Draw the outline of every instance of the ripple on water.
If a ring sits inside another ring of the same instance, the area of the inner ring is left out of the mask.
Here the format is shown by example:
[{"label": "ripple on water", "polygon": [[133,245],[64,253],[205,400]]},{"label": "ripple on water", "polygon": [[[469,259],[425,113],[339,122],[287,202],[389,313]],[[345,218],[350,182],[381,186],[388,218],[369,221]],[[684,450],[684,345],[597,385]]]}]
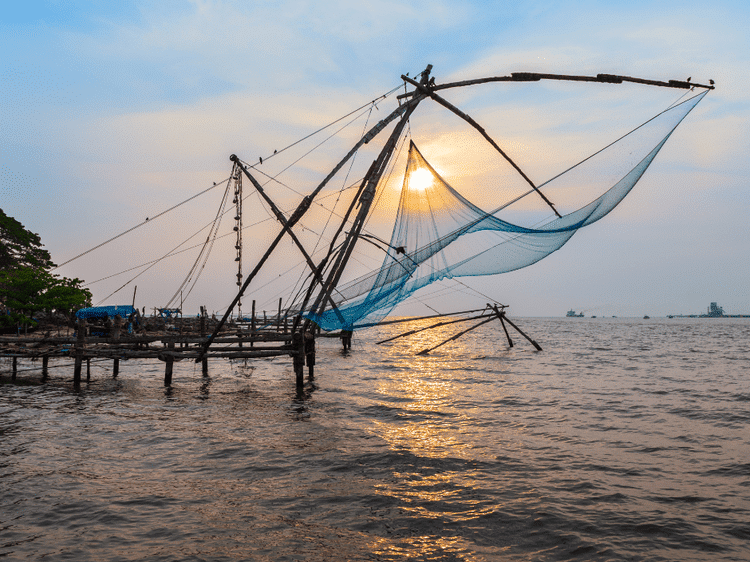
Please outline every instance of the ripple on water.
[{"label": "ripple on water", "polygon": [[489,325],[425,357],[412,355],[430,342],[374,345],[400,328],[382,327],[357,337],[354,352],[343,356],[333,342],[320,342],[315,381],[298,397],[288,361],[214,364],[207,379],[185,362],[176,364],[173,388],[163,389],[159,364],[125,361],[118,380],[98,366],[90,383],[74,390],[66,371],[57,371],[44,386],[0,386],[0,491],[2,498],[0,556],[10,559],[135,560],[561,560],[742,560],[750,557],[750,467],[748,369],[748,322],[724,320],[718,322],[610,319],[582,323],[561,319],[520,319],[522,325],[546,350],[540,354],[520,340],[509,350],[503,333]]}]

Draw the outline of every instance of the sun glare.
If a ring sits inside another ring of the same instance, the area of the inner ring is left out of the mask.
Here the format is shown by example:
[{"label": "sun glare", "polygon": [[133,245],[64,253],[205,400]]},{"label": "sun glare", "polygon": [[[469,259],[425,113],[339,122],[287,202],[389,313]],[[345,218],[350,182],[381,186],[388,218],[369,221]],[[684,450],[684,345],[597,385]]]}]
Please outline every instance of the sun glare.
[{"label": "sun glare", "polygon": [[419,191],[424,191],[433,184],[434,178],[431,172],[426,168],[419,168],[410,173],[409,179],[409,189]]}]

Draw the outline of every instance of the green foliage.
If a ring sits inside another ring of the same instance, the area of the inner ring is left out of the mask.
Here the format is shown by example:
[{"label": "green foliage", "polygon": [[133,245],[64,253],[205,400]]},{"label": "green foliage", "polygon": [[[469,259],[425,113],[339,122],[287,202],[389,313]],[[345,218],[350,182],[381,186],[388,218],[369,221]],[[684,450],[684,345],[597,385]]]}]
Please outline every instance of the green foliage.
[{"label": "green foliage", "polygon": [[8,216],[0,208],[0,269],[4,270],[12,268],[27,266],[29,267],[48,270],[55,266],[48,251],[42,248],[40,236],[29,231],[17,220]]},{"label": "green foliage", "polygon": [[40,312],[58,312],[66,315],[85,306],[91,306],[91,291],[81,287],[82,280],[61,277],[48,271],[54,267],[50,254],[44,249],[39,236],[26,230],[20,222],[8,216],[0,209],[0,313],[0,325],[11,326],[34,324],[33,317]]}]

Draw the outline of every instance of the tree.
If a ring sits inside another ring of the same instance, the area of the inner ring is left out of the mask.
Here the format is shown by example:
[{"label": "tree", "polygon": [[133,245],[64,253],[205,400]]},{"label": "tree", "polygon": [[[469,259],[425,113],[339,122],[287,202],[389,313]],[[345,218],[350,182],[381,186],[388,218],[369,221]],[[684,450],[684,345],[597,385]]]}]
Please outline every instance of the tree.
[{"label": "tree", "polygon": [[82,281],[76,278],[71,279],[52,274],[50,270],[55,266],[48,251],[43,248],[39,235],[30,232],[17,220],[8,216],[0,208],[0,312],[0,325],[11,326],[27,326],[35,324],[33,317],[41,311],[62,313],[66,315],[85,306],[90,306],[92,296],[89,290],[82,287]]},{"label": "tree", "polygon": [[29,231],[17,220],[8,216],[0,208],[0,270],[6,270],[24,266],[49,270],[55,266],[48,251],[42,248],[40,236]]}]

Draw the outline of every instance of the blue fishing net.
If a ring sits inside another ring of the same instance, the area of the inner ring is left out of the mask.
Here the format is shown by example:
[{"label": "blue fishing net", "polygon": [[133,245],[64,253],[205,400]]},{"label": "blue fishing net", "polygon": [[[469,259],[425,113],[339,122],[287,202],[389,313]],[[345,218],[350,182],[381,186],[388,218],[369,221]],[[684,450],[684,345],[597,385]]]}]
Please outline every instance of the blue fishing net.
[{"label": "blue fishing net", "polygon": [[639,180],[679,124],[704,96],[704,92],[666,110],[626,135],[539,186],[548,195],[560,189],[571,189],[595,183],[600,195],[582,207],[558,218],[553,215],[540,226],[526,227],[501,219],[497,215],[521,197],[538,197],[532,190],[494,209],[486,211],[465,198],[446,182],[424,158],[415,145],[411,144],[396,218],[386,256],[380,268],[337,288],[334,298],[338,305],[338,313],[330,308],[321,314],[305,313],[325,330],[352,329],[381,320],[398,304],[418,290],[438,280],[456,277],[500,274],[529,266],[561,248],[579,229],[603,218],[619,204]]}]

